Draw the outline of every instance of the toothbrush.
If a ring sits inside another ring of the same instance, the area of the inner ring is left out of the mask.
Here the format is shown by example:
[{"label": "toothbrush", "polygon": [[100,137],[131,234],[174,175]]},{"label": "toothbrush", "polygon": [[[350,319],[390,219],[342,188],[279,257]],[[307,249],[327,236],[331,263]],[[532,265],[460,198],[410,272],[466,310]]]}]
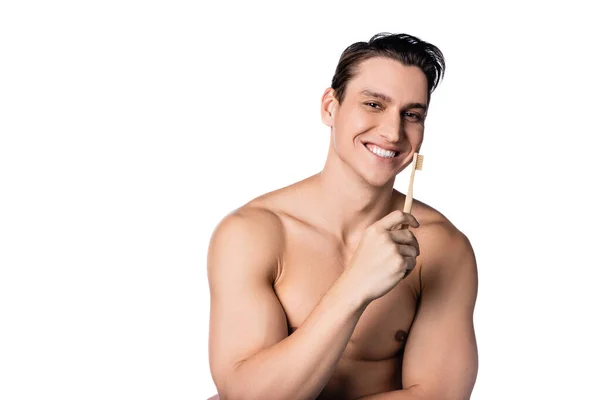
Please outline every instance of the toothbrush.
[{"label": "toothbrush", "polygon": [[[424,156],[417,153],[414,153],[413,157],[412,168],[409,185],[408,191],[407,192],[403,210],[404,213],[410,213],[412,208],[413,194],[413,185],[415,173],[416,170],[422,170],[423,164]],[[399,229],[404,229],[408,227],[408,225],[404,224]]]}]

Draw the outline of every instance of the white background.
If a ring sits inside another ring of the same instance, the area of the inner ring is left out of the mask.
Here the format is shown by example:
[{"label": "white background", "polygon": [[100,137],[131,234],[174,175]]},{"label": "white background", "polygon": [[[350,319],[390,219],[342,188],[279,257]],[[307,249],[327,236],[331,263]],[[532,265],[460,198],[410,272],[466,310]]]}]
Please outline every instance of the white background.
[{"label": "white background", "polygon": [[[320,122],[319,103],[344,47],[380,32],[408,33],[439,46],[447,60],[446,76],[433,95],[422,150],[426,160],[415,184],[415,197],[441,211],[469,237],[477,255],[480,285],[475,320],[481,366],[472,399],[600,398],[598,304],[598,161],[598,34],[594,13],[581,2],[484,5],[416,1],[287,3],[276,4],[157,1],[51,2],[5,1],[0,6],[0,399],[202,399],[216,393],[208,366],[209,295],[206,274],[206,251],[211,232],[223,216],[263,192],[285,186],[319,171],[325,163],[329,130]],[[396,188],[405,191],[407,170],[398,176]]]}]

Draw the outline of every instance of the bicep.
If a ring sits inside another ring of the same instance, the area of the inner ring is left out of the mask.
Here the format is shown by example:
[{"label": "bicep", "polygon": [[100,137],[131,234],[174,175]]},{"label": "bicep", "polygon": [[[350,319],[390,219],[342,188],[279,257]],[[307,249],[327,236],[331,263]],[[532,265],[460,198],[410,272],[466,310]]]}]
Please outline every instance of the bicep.
[{"label": "bicep", "polygon": [[272,286],[281,240],[276,218],[265,211],[252,211],[244,215],[228,215],[214,231],[209,247],[207,263],[211,301],[210,308],[209,343],[209,357],[211,373],[218,388],[223,384],[241,361],[287,337],[287,320]]},{"label": "bicep", "polygon": [[475,257],[468,239],[461,232],[455,231],[444,236],[443,243],[439,243],[439,249],[445,249],[439,255],[431,258],[430,270],[424,273],[424,284],[419,308],[413,324],[404,354],[403,367],[403,387],[417,386],[425,394],[430,393],[437,398],[460,399],[468,399],[475,383],[478,367],[477,348],[473,322],[473,314],[477,293],[478,278]]}]

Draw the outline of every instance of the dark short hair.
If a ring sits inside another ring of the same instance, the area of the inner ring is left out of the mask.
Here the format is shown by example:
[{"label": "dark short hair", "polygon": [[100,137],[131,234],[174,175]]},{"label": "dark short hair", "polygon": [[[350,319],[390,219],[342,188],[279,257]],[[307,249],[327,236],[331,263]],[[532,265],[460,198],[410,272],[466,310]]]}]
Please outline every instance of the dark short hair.
[{"label": "dark short hair", "polygon": [[331,85],[335,92],[335,96],[341,105],[345,95],[347,83],[356,75],[360,63],[370,58],[377,57],[387,57],[398,61],[407,66],[418,66],[426,76],[428,84],[427,104],[429,102],[431,94],[442,79],[445,71],[445,62],[442,52],[435,46],[416,37],[406,34],[393,34],[385,32],[376,34],[367,42],[357,42],[347,47],[343,52],[340,58],[333,77]]}]

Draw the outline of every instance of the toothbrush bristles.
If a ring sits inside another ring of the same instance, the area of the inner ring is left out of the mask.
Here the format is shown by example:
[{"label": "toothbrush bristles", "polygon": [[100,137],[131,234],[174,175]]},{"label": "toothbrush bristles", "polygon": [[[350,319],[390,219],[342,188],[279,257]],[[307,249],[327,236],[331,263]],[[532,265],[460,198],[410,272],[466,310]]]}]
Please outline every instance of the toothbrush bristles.
[{"label": "toothbrush bristles", "polygon": [[417,170],[422,170],[424,157],[423,155],[418,155],[417,158],[415,168]]}]

